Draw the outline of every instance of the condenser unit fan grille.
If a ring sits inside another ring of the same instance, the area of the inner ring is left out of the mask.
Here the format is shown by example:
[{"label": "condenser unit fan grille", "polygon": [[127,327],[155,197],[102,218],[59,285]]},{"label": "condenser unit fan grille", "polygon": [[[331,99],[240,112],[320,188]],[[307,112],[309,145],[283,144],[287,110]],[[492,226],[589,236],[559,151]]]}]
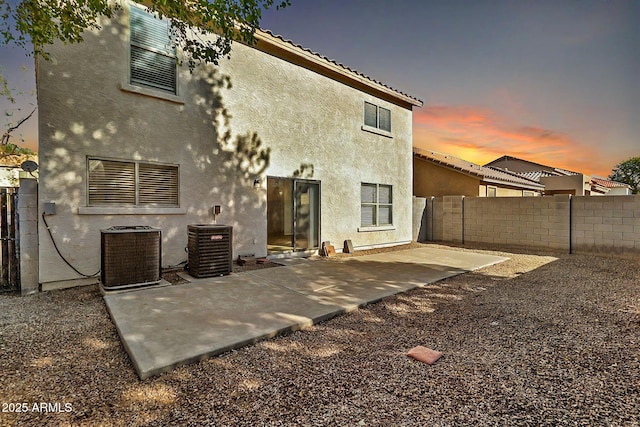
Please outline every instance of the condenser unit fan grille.
[{"label": "condenser unit fan grille", "polygon": [[209,277],[230,274],[232,270],[232,227],[220,225],[188,225],[188,270],[191,275],[195,277]]},{"label": "condenser unit fan grille", "polygon": [[113,227],[101,231],[101,281],[105,289],[114,289],[155,284],[161,280],[161,231],[150,227],[142,226],[132,227]]}]

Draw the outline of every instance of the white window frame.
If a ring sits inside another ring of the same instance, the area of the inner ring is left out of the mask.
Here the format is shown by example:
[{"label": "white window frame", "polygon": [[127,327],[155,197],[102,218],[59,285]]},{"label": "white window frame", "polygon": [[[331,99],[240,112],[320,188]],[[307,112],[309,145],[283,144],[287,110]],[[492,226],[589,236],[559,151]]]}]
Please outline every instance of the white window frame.
[{"label": "white window frame", "polygon": [[[486,193],[486,197],[497,197],[497,187],[495,186],[487,186]],[[492,195],[489,194],[491,189],[495,193]]]},{"label": "white window frame", "polygon": [[[390,108],[386,108],[372,102],[364,101],[363,108],[363,124],[361,128],[362,130],[378,134],[387,137],[392,137],[392,128],[393,130],[392,121],[392,112]],[[372,124],[370,125],[366,123],[366,115],[367,105],[375,107],[376,111],[375,115],[376,117],[376,121],[375,126]],[[380,128],[380,110],[388,111],[389,116],[389,130],[384,129]]]},{"label": "white window frame", "polygon": [[[361,204],[360,202],[361,209],[360,224],[359,231],[368,231],[384,229],[394,229],[393,220],[393,185],[362,182],[360,186],[361,196]],[[362,206],[374,207],[375,211],[375,224],[362,224]],[[375,202],[363,202],[362,197],[362,186],[375,186]],[[379,212],[381,206],[389,207],[390,211],[390,223],[381,224]],[[380,187],[388,187],[391,201],[390,203],[384,203],[380,202]]]}]

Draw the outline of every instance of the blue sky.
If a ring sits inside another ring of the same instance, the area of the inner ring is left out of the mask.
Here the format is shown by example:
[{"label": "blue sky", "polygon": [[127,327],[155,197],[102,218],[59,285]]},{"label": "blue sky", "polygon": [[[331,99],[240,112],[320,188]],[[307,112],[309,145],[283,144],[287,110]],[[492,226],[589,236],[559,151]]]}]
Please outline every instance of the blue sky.
[{"label": "blue sky", "polygon": [[[264,13],[263,27],[422,100],[425,106],[414,110],[414,145],[458,156],[481,164],[506,154],[586,173],[606,175],[616,163],[640,153],[640,0],[472,1],[292,0],[292,5],[283,10]],[[21,52],[3,47],[0,51],[0,63],[5,75],[25,93],[33,91],[33,61]],[[34,98],[23,95],[17,107],[0,100],[0,110],[23,108],[11,117],[3,115],[1,124],[27,111]],[[24,136],[28,143],[36,139],[34,119]]]}]

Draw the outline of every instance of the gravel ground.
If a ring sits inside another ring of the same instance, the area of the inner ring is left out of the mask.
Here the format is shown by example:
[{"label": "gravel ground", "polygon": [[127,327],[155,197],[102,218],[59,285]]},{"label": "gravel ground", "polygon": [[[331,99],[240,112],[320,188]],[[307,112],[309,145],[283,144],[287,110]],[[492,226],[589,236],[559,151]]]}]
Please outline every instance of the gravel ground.
[{"label": "gravel ground", "polygon": [[[588,256],[480,251],[512,257],[509,261],[399,295],[293,334],[266,341],[140,382],[135,374],[96,287],[88,287],[45,293],[24,298],[0,294],[0,425],[317,425],[359,426],[492,425],[640,425],[640,261]],[[407,351],[418,344],[444,352],[444,357],[431,367],[406,357]],[[22,408],[24,402],[29,412],[6,412]]]}]

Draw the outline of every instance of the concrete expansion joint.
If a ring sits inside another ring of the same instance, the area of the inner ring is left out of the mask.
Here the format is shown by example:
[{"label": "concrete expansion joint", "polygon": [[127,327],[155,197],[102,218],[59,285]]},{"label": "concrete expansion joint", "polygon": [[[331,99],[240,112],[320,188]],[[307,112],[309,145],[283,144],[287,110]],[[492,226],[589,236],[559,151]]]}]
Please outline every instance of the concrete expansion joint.
[{"label": "concrete expansion joint", "polygon": [[[267,285],[271,285],[291,291],[306,297],[310,297],[307,293],[288,287],[284,285],[269,278],[265,278],[264,276],[258,275],[251,271],[248,271],[243,274],[246,274],[262,281]],[[274,267],[277,268],[288,268],[288,266],[283,266],[281,267]],[[329,288],[330,286],[326,287]]]}]

